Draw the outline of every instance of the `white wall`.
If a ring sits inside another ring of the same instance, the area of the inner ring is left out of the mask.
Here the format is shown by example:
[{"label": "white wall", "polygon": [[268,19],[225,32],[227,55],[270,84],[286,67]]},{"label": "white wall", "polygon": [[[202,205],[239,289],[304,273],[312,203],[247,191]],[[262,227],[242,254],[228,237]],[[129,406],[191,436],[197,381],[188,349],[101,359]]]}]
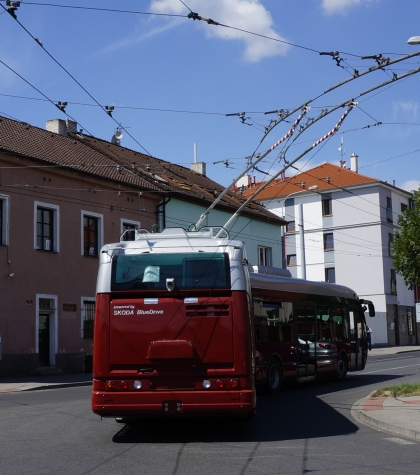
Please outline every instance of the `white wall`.
[{"label": "white wall", "polygon": [[[258,264],[257,246],[271,247],[272,251],[273,266],[282,268],[281,230],[281,226],[257,220],[242,216],[239,216],[228,231],[231,239],[237,239],[244,242],[246,249],[248,261],[252,264]],[[180,200],[172,199],[166,206],[166,227],[180,227],[187,228],[191,224],[195,224],[206,209],[204,207]],[[232,214],[223,211],[213,209],[200,226],[224,226]]]},{"label": "white wall", "polygon": [[[388,235],[398,229],[397,218],[401,211],[401,203],[408,205],[408,197],[397,190],[380,184],[367,186],[351,187],[347,191],[341,190],[331,191],[332,203],[332,216],[325,219],[322,215],[321,193],[303,194],[296,193],[288,198],[295,204],[286,207],[283,198],[266,203],[267,209],[280,216],[286,215],[287,220],[295,219],[297,232],[286,236],[286,254],[290,253],[291,245],[288,252],[287,242],[296,243],[297,277],[301,277],[301,260],[300,251],[301,247],[298,224],[299,218],[299,205],[303,202],[303,212],[305,235],[306,278],[310,280],[325,281],[325,267],[335,267],[337,283],[352,288],[360,297],[373,301],[376,309],[376,317],[370,318],[366,312],[368,325],[373,329],[372,344],[388,344],[386,309],[387,303],[414,307],[414,295],[403,283],[401,277],[397,275],[397,296],[390,294],[391,269],[394,268],[392,259],[389,255]],[[323,233],[334,232],[334,251],[323,251]],[[387,196],[392,198],[393,223],[387,222]]]}]

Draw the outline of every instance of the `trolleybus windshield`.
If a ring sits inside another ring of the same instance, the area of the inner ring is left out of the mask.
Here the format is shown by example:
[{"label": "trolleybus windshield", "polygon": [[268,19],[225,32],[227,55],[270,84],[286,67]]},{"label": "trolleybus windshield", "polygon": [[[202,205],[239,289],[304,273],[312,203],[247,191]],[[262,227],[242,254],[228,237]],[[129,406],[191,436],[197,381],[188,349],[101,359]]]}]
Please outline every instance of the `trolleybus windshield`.
[{"label": "trolleybus windshield", "polygon": [[160,290],[165,290],[169,281],[171,281],[172,290],[187,290],[205,288],[230,289],[230,274],[229,257],[227,253],[189,252],[191,253],[168,253],[117,254],[113,256],[111,290],[151,289]]}]

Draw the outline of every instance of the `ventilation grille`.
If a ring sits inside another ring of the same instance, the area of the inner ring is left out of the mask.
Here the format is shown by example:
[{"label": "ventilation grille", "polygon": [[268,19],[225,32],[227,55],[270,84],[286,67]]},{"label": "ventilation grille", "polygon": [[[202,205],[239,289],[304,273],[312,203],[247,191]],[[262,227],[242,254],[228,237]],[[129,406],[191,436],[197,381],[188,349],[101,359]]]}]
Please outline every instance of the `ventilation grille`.
[{"label": "ventilation grille", "polygon": [[188,305],[186,311],[186,317],[199,317],[218,316],[216,317],[225,316],[229,316],[229,305],[222,304],[218,305],[210,305],[206,306],[202,305]]}]

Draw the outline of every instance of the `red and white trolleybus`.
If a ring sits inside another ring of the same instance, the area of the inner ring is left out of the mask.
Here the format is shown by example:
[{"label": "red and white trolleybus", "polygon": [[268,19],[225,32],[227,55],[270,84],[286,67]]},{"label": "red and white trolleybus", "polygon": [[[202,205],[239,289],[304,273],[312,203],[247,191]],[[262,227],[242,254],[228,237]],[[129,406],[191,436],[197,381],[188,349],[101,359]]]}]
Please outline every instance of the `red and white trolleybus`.
[{"label": "red and white trolleybus", "polygon": [[[230,239],[228,233],[221,228],[206,227],[196,231],[175,228],[156,233],[136,231],[134,240],[105,245],[101,251],[97,287],[94,338],[92,410],[97,414],[122,421],[152,414],[211,414],[215,413],[253,415],[256,404],[256,384],[265,385],[271,393],[278,391],[283,380],[298,378],[302,381],[322,375],[343,379],[348,371],[364,369],[367,355],[366,332],[363,303],[351,289],[332,284],[318,283],[277,275],[262,274],[248,264],[244,243]],[[373,314],[373,304],[366,302]]]}]

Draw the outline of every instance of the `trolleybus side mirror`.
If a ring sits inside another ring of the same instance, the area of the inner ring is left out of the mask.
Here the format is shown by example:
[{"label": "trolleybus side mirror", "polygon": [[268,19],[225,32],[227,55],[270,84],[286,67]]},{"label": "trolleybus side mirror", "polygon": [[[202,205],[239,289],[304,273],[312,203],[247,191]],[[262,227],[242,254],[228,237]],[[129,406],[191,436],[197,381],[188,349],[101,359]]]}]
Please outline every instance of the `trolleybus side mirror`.
[{"label": "trolleybus side mirror", "polygon": [[[363,299],[360,299],[360,303],[363,304],[367,304],[365,305],[363,307],[363,311],[365,311],[368,309],[370,318],[375,316],[375,309],[374,305],[371,301]],[[366,306],[367,305],[367,308]]]}]

